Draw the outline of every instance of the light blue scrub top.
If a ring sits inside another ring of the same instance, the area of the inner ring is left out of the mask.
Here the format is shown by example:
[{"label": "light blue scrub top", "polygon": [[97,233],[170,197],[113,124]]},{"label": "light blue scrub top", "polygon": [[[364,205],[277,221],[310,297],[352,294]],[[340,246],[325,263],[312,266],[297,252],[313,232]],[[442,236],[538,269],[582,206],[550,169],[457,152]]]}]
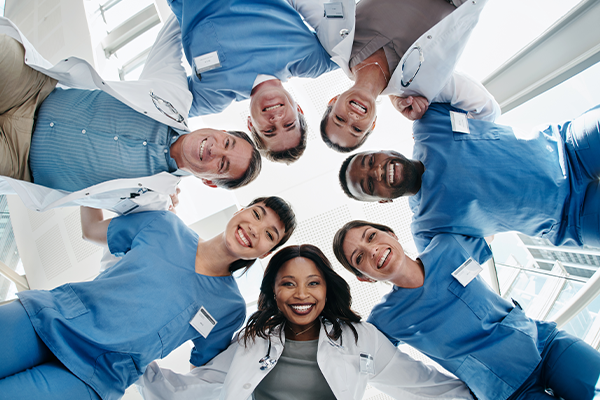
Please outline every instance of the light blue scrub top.
[{"label": "light blue scrub top", "polygon": [[[233,101],[241,101],[249,98],[256,78],[259,74],[273,75],[283,82],[294,76],[312,78],[338,68],[315,35],[304,23],[297,11],[286,0],[222,0],[218,1],[196,0],[175,0],[168,3],[181,24],[182,32],[182,43],[187,60],[192,67],[193,73],[188,79],[190,89],[194,97],[190,112],[190,117],[221,112]],[[194,58],[217,51],[220,67],[201,73],[201,80],[196,74]]]},{"label": "light blue scrub top", "polygon": [[[93,281],[66,284],[50,291],[36,290],[17,293],[38,335],[64,365],[74,374],[95,390],[104,400],[120,399],[126,388],[135,382],[153,359],[163,358],[187,340],[192,340],[194,344],[190,360],[196,366],[202,365],[228,347],[233,334],[244,323],[246,305],[233,277],[210,277],[195,273],[195,264],[198,236],[170,211],[137,213],[113,219],[108,228],[108,245],[113,254],[125,253],[120,262],[102,273]],[[188,323],[203,306],[217,323],[206,339]]]},{"label": "light blue scrub top", "polygon": [[423,250],[436,233],[454,233],[477,237],[484,237],[506,231],[518,231],[530,236],[541,236],[556,244],[582,245],[579,235],[580,210],[587,185],[578,185],[572,177],[572,168],[565,161],[564,141],[561,135],[561,127],[551,126],[540,132],[536,138],[529,140],[518,140],[510,127],[484,121],[468,119],[470,134],[453,132],[450,120],[450,111],[465,113],[447,104],[433,103],[421,120],[415,122],[413,127],[415,143],[412,158],[423,162],[425,168],[420,191],[409,199],[409,204],[414,214],[411,227],[418,250]]},{"label": "light blue scrub top", "polygon": [[531,374],[541,360],[541,353],[546,342],[555,330],[555,324],[537,321],[528,318],[522,310],[494,293],[479,275],[464,287],[450,274],[471,257],[481,264],[491,257],[491,252],[484,239],[447,234],[436,235],[419,258],[423,262],[425,275],[424,285],[420,288],[406,289],[395,286],[372,311],[368,319],[396,345],[402,341],[418,349],[465,382],[480,400],[502,400],[508,398]]}]

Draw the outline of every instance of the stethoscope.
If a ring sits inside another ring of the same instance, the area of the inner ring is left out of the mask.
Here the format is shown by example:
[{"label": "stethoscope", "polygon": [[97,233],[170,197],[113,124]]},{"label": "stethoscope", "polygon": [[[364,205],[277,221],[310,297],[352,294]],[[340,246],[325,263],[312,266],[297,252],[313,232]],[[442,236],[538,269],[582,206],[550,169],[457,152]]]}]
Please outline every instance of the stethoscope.
[{"label": "stethoscope", "polygon": [[423,52],[421,47],[418,45],[414,45],[408,52],[405,56],[401,67],[402,69],[402,75],[403,77],[405,64],[409,57],[412,52],[416,50],[419,52],[419,64],[415,72],[412,77],[407,81],[409,82],[404,82],[403,78],[401,79],[401,83],[402,87],[408,87],[412,82],[415,78],[419,71],[424,60]]},{"label": "stethoscope", "polygon": [[[271,359],[270,355],[272,344],[270,337],[269,338],[268,349],[266,355],[259,360],[260,367],[259,367],[261,371],[270,370],[276,365],[278,360]],[[328,336],[327,337],[328,341],[330,345],[338,349],[342,349],[344,348],[342,344],[339,344],[334,341]],[[322,329],[325,329],[324,325]]]},{"label": "stethoscope", "polygon": [[[170,102],[167,101],[154,94],[152,90],[150,90],[150,97],[151,97],[155,107],[164,115],[173,120],[179,123],[183,123],[187,129],[187,124],[185,121],[185,119]],[[163,110],[162,106],[166,107],[168,111]]]}]

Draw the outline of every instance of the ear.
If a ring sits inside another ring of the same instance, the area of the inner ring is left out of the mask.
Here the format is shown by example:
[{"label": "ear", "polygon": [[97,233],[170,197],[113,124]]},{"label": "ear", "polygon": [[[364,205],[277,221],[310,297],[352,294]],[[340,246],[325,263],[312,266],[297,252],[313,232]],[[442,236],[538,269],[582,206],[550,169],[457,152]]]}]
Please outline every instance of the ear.
[{"label": "ear", "polygon": [[328,102],[328,106],[331,105],[335,104],[335,103],[337,100],[339,96],[340,95],[338,95],[334,97]]},{"label": "ear", "polygon": [[357,279],[362,282],[366,282],[373,283],[377,281],[375,280],[374,280],[363,275],[364,276],[357,276]]},{"label": "ear", "polygon": [[253,124],[252,123],[251,116],[248,116],[247,121],[247,127],[249,131],[252,131]]},{"label": "ear", "polygon": [[298,103],[297,106],[297,111],[303,115],[304,115],[304,113],[300,105]]},{"label": "ear", "polygon": [[212,181],[207,179],[201,178],[202,182],[207,186],[211,187],[212,188],[217,188],[217,185],[212,182]]},{"label": "ear", "polygon": [[379,200],[378,203],[384,204],[385,203],[392,203],[393,201],[393,199],[387,199],[383,200]]},{"label": "ear", "polygon": [[263,259],[268,256],[273,252],[270,251],[266,253],[259,257],[257,258],[262,259]]}]

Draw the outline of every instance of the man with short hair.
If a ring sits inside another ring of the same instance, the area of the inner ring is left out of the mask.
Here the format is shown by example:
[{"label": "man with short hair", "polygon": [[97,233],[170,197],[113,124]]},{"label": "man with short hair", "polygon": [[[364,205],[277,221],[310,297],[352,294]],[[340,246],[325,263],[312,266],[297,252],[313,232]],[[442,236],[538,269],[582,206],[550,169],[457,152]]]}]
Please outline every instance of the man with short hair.
[{"label": "man with short hair", "polygon": [[[194,97],[189,116],[202,115],[221,112],[233,101],[250,100],[250,115],[248,119],[248,128],[252,133],[263,155],[271,160],[289,163],[298,159],[306,147],[306,126],[302,110],[281,84],[293,76],[314,78],[338,68],[312,31],[307,27],[298,11],[296,1],[274,0],[175,0],[169,3],[181,25],[183,46],[188,61],[192,67],[193,73],[188,77],[190,90]],[[344,25],[354,19],[354,9],[353,0],[343,0],[345,18],[330,18],[322,25]],[[317,4],[322,17],[324,11],[322,1]],[[339,39],[339,28],[336,34]]]},{"label": "man with short hair", "polygon": [[[176,18],[167,21],[149,55],[145,68],[137,82],[104,82],[88,63],[75,57],[65,60],[53,67],[38,54],[9,20],[0,18],[0,45],[2,56],[0,63],[0,175],[36,183],[27,185],[4,178],[13,189],[17,186],[39,193],[30,197],[47,197],[50,192],[36,185],[68,192],[84,191],[84,199],[91,193],[85,189],[92,186],[98,196],[117,187],[127,189],[119,183],[103,185],[102,192],[95,185],[121,178],[151,177],[162,172],[175,174],[169,180],[172,186],[180,180],[179,176],[193,174],[208,185],[235,189],[255,179],[261,168],[261,158],[249,137],[243,132],[226,132],[207,128],[189,132],[185,111],[191,102],[184,69],[181,65],[181,34]],[[129,192],[136,203],[148,191],[138,182]],[[157,192],[151,179],[147,178],[148,188]],[[11,193],[8,188],[4,182],[2,193]],[[54,88],[57,82],[63,87]]]},{"label": "man with short hair", "polygon": [[[388,201],[401,196],[410,196],[409,204],[414,214],[411,227],[418,250],[422,251],[437,233],[449,233],[480,237],[487,237],[503,231],[518,231],[530,236],[544,237],[556,245],[568,245],[600,247],[600,160],[597,155],[600,148],[600,105],[577,118],[560,125],[550,125],[536,133],[535,137],[525,140],[516,137],[511,128],[488,121],[467,118],[467,111],[472,111],[484,102],[494,100],[483,87],[471,81],[464,81],[465,85],[458,89],[452,102],[432,103],[422,118],[414,123],[413,132],[415,142],[412,161],[393,151],[359,153],[351,156],[344,162],[339,175],[342,188],[349,197],[364,201]],[[467,103],[461,103],[461,99],[468,99]]]}]

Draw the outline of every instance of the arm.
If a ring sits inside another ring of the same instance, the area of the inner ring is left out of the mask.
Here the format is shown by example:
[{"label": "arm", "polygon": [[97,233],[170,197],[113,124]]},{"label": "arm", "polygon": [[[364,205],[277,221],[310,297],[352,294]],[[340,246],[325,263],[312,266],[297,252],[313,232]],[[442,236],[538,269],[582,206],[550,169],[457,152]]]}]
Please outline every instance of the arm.
[{"label": "arm", "polygon": [[108,227],[112,219],[104,219],[103,210],[81,206],[80,211],[82,234],[84,239],[102,246],[107,246],[107,233]]},{"label": "arm", "polygon": [[500,107],[494,98],[481,83],[462,73],[454,72],[452,76],[441,91],[431,102],[449,103],[457,108],[467,111],[471,118],[493,122],[500,116],[501,112]]},{"label": "arm", "polygon": [[445,375],[434,368],[412,358],[392,345],[383,334],[370,324],[364,323],[368,326],[369,340],[376,343],[377,350],[374,356],[375,368],[375,374],[369,376],[369,383],[373,386],[395,398],[406,398],[408,393],[427,398],[466,399],[472,400],[469,390],[459,379]]}]

